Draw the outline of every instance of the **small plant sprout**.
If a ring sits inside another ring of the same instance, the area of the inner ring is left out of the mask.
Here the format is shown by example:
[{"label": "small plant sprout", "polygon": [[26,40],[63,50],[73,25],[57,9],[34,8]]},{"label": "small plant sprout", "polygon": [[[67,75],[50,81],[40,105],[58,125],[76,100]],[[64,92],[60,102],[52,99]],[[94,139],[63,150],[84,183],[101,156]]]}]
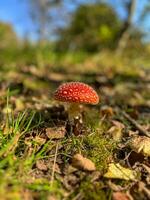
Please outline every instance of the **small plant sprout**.
[{"label": "small plant sprout", "polygon": [[68,106],[68,102],[69,104],[68,112],[69,116],[69,120],[71,120],[80,115],[80,105],[83,104],[92,104],[94,105],[99,103],[99,97],[95,90],[90,86],[84,83],[78,82],[67,82],[69,83],[65,83],[59,86],[54,95],[54,99],[59,101],[66,102]]}]

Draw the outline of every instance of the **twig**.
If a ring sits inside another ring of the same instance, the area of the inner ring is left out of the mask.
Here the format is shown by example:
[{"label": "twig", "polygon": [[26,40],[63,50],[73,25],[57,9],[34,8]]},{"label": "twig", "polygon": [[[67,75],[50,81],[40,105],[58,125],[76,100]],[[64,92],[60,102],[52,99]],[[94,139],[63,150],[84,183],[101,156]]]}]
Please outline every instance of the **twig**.
[{"label": "twig", "polygon": [[139,187],[144,193],[145,191],[145,193],[148,197],[149,199],[150,197],[150,191],[145,185],[143,182],[139,182]]},{"label": "twig", "polygon": [[50,185],[52,186],[53,184],[55,171],[56,162],[58,151],[58,142],[56,145],[56,149],[55,154],[53,166],[52,170],[51,181]]},{"label": "twig", "polygon": [[82,192],[80,192],[72,199],[74,200],[78,200],[81,199],[79,200],[83,199],[84,196],[83,196]]},{"label": "twig", "polygon": [[150,167],[146,166],[148,165],[143,164],[142,165],[146,170],[150,175]]},{"label": "twig", "polygon": [[140,124],[128,115],[125,111],[121,111],[122,115],[134,126],[135,126],[136,130],[137,129],[143,134],[149,137],[150,137],[150,133],[148,132],[144,129],[143,128]]}]

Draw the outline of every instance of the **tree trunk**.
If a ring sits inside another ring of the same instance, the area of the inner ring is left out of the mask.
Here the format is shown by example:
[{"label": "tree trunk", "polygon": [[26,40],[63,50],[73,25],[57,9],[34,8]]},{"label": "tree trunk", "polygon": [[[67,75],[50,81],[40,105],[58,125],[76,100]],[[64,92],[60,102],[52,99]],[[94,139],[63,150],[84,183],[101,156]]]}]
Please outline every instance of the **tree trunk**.
[{"label": "tree trunk", "polygon": [[127,8],[128,16],[120,32],[119,37],[118,44],[116,49],[116,53],[118,54],[122,54],[122,53],[126,47],[129,39],[130,34],[130,30],[132,26],[132,21],[136,6],[136,1],[138,0],[130,0],[128,4],[127,2]]}]

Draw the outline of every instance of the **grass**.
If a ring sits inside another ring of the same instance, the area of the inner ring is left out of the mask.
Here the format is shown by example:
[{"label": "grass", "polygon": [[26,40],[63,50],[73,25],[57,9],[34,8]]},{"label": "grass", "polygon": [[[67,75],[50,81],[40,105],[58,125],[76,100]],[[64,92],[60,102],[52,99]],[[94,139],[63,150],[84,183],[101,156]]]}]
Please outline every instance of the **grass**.
[{"label": "grass", "polygon": [[7,192],[8,190],[8,199],[11,194],[11,198],[18,199],[22,199],[20,195],[22,195],[24,189],[29,189],[33,191],[44,191],[40,195],[43,199],[44,193],[51,192],[56,192],[60,193],[57,181],[56,180],[51,189],[49,181],[43,178],[38,178],[40,179],[35,180],[28,175],[32,172],[32,168],[36,161],[44,156],[46,152],[48,145],[51,145],[50,142],[46,143],[43,147],[38,143],[34,140],[31,139],[27,142],[24,140],[27,133],[29,133],[35,126],[31,125],[35,114],[27,115],[25,111],[24,113],[19,113],[15,120],[13,115],[9,116],[7,113],[6,119],[6,123],[3,131],[1,129],[1,140],[0,159],[1,157],[0,164],[0,174],[1,172],[0,188],[1,196],[5,196],[7,200]]},{"label": "grass", "polygon": [[[0,134],[0,141],[1,145],[0,152],[0,173],[2,177],[0,181],[0,192],[1,196],[5,196],[7,199],[10,196],[15,199],[21,199],[24,194],[24,190],[37,192],[38,198],[44,199],[51,194],[55,194],[59,198],[61,198],[63,193],[63,188],[61,182],[58,180],[54,180],[53,185],[50,184],[51,180],[51,175],[50,173],[48,179],[43,176],[42,174],[40,178],[34,178],[34,167],[37,160],[43,159],[47,159],[54,155],[51,151],[55,150],[56,143],[50,140],[43,144],[38,141],[36,137],[32,137],[32,131],[41,124],[39,123],[35,124],[36,119],[35,113],[25,111],[22,113],[18,113],[16,117],[10,112],[5,114],[5,124],[3,124]],[[93,132],[97,123],[93,124],[92,134],[88,136],[79,138],[73,136],[68,138],[65,138],[59,143],[65,147],[58,152],[62,157],[63,162],[67,164],[71,157],[75,152],[81,152],[95,162],[98,168],[102,170],[106,168],[106,158],[111,155],[111,152],[107,150],[106,144],[112,149],[111,143],[100,134],[99,135],[99,131]],[[7,105],[6,110],[10,111],[9,110],[8,94],[7,99]],[[81,188],[83,185],[83,191],[87,184],[85,181],[85,184],[81,183]],[[90,185],[87,187],[91,187]]]},{"label": "grass", "polygon": [[[1,121],[0,126],[0,196],[6,199],[13,199],[17,200],[28,199],[40,199],[45,200],[52,196],[56,199],[72,199],[79,195],[84,199],[104,200],[107,199],[111,200],[113,191],[108,185],[108,181],[101,177],[93,181],[94,173],[71,169],[71,162],[72,156],[76,153],[80,153],[94,162],[98,171],[102,176],[107,171],[108,163],[115,159],[115,152],[118,145],[107,132],[112,125],[112,120],[123,121],[125,128],[123,133],[125,141],[129,130],[134,130],[133,127],[118,114],[115,109],[118,106],[128,111],[132,110],[131,114],[143,125],[148,126],[148,121],[145,113],[140,111],[142,105],[148,108],[149,103],[148,86],[145,81],[147,80],[148,60],[143,57],[131,59],[129,56],[121,58],[108,51],[104,51],[96,55],[89,55],[80,52],[75,54],[71,53],[64,55],[57,55],[51,52],[45,53],[39,52],[32,55],[29,50],[25,58],[21,52],[20,58],[15,57],[17,62],[11,59],[5,59],[0,72],[1,76],[0,107],[1,108],[0,117]],[[83,127],[78,127],[83,129],[83,134],[78,136],[72,135],[68,132],[64,138],[57,140],[47,138],[45,129],[48,127],[54,127],[65,126],[67,119],[67,111],[64,107],[53,100],[52,95],[57,86],[61,83],[69,80],[79,80],[90,84],[96,88],[101,97],[100,105],[96,106],[84,106],[84,118]],[[113,115],[109,117],[100,115],[101,107],[109,105],[113,111]],[[53,175],[54,159],[56,154],[56,170]],[[42,166],[37,164],[39,161],[43,162]],[[59,142],[57,153],[56,146]],[[143,63],[144,67],[138,67]],[[42,167],[47,168],[44,171]]]}]

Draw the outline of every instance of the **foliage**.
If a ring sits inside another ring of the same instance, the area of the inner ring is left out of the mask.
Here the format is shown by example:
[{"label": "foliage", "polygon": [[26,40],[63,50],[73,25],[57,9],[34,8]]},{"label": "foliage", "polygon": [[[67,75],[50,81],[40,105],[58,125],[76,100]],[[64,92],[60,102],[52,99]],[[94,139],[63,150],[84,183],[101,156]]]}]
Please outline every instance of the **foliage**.
[{"label": "foliage", "polygon": [[9,48],[7,47],[13,46],[15,45],[16,47],[17,41],[17,37],[11,25],[9,24],[3,23],[5,22],[0,22],[0,41],[1,41],[0,45],[0,49]]},{"label": "foliage", "polygon": [[120,27],[120,23],[114,10],[106,4],[87,4],[83,5],[80,5],[73,15],[69,26],[68,27],[63,29],[60,33],[60,40],[58,41],[57,48],[62,51],[67,48],[67,49],[74,50],[84,50],[92,52],[99,50],[102,48],[110,48],[114,47],[116,41],[117,33]]}]

